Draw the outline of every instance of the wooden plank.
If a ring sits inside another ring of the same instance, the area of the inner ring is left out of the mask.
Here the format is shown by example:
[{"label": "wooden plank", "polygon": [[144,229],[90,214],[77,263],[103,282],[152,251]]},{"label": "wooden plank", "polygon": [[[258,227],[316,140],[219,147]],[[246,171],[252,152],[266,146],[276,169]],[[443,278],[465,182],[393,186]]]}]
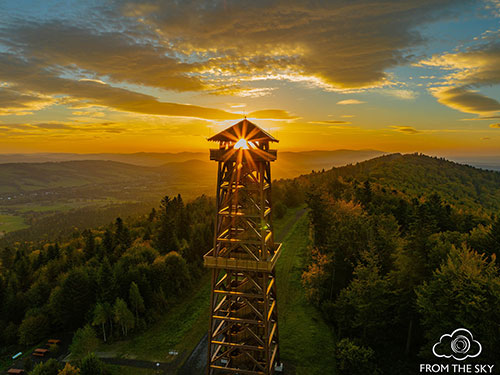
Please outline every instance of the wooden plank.
[{"label": "wooden plank", "polygon": [[232,373],[237,374],[256,375],[265,375],[265,373],[260,371],[245,370],[237,368],[226,367],[214,365],[210,365],[210,368]]},{"label": "wooden plank", "polygon": [[247,350],[265,351],[265,347],[242,344],[228,342],[220,341],[211,341],[212,344],[224,346],[235,347]]}]

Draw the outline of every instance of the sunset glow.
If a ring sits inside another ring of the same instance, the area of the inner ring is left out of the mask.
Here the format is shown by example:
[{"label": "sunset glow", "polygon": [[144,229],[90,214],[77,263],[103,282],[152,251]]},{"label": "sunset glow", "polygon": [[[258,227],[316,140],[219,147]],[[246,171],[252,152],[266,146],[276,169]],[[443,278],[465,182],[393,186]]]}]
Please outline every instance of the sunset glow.
[{"label": "sunset glow", "polygon": [[55,2],[5,1],[0,7],[0,153],[60,152],[174,152],[207,150],[207,138],[245,116],[280,139],[280,150],[376,149],[388,152],[423,152],[438,155],[500,155],[500,25],[500,5],[498,0],[466,1],[386,1],[375,5],[369,1],[310,3],[299,1],[272,4],[216,1],[208,8],[204,2],[132,1],[98,3],[88,1],[60,4]]},{"label": "sunset glow", "polygon": [[234,146],[234,149],[249,149],[249,146],[246,140],[242,138],[238,140]]}]

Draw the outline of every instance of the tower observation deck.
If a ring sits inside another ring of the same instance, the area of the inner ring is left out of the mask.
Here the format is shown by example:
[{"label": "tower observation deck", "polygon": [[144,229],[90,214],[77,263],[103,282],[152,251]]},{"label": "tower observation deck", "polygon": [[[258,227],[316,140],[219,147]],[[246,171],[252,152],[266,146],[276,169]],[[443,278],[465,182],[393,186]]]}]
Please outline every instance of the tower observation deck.
[{"label": "tower observation deck", "polygon": [[212,269],[210,308],[210,320],[208,338],[208,359],[207,374],[252,374],[267,375],[274,374],[279,362],[278,316],[276,286],[275,266],[281,251],[281,244],[274,242],[272,219],[271,182],[270,163],[276,159],[277,151],[269,149],[269,143],[279,141],[249,120],[245,119],[208,139],[219,143],[219,148],[210,150],[210,159],[218,162],[214,247],[204,257],[204,265]]}]

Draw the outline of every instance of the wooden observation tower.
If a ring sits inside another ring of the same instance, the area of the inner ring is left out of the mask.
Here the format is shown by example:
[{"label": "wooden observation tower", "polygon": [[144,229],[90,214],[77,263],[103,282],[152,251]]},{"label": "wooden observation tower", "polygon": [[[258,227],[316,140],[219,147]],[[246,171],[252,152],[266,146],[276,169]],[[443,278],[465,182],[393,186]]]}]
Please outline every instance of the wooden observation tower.
[{"label": "wooden observation tower", "polygon": [[281,244],[275,243],[271,215],[272,209],[270,163],[276,159],[277,151],[269,149],[269,143],[279,141],[245,118],[240,122],[208,139],[219,143],[219,149],[210,149],[210,159],[218,162],[217,193],[217,208],[213,249],[204,256],[204,265],[212,269],[212,286],[210,304],[210,324],[208,340],[208,359],[207,374],[273,374],[283,366],[279,365],[278,324],[275,266],[281,250]]}]

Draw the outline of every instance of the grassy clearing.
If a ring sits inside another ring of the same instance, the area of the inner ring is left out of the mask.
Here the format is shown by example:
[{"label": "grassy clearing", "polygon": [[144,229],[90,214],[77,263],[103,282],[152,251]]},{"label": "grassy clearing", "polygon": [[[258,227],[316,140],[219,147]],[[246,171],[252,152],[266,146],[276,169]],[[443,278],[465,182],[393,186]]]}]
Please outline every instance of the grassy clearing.
[{"label": "grassy clearing", "polygon": [[175,349],[179,351],[179,355],[188,355],[194,348],[200,339],[208,329],[208,311],[210,292],[209,276],[207,272],[195,287],[194,291],[164,315],[159,322],[142,333],[126,341],[121,341],[110,344],[102,344],[98,351],[103,352],[113,352],[119,357],[153,361],[168,362],[176,359],[168,355],[169,350]]},{"label": "grassy clearing", "polygon": [[111,365],[107,365],[107,367],[110,371],[112,375],[153,375],[158,373],[155,370],[151,369],[147,369],[132,367],[125,366]]},{"label": "grassy clearing", "polygon": [[305,214],[295,225],[283,241],[283,252],[277,264],[278,301],[280,325],[279,329],[280,337],[280,349],[281,357],[285,364],[294,368],[296,375],[335,374],[334,344],[334,338],[331,330],[323,320],[319,312],[307,301],[304,290],[301,284],[301,276],[305,262],[305,253],[309,242],[307,217]]},{"label": "grassy clearing", "polygon": [[0,215],[0,233],[5,232],[5,233],[21,229],[27,228],[29,226],[24,223],[24,219],[20,216],[1,214]]},{"label": "grassy clearing", "polygon": [[286,213],[283,218],[279,219],[273,221],[273,226],[275,237],[275,241],[280,241],[284,239],[281,237],[286,237],[287,233],[283,233],[292,228],[295,221],[297,213],[305,208],[305,206],[299,206],[301,207],[292,208],[288,209]]}]

